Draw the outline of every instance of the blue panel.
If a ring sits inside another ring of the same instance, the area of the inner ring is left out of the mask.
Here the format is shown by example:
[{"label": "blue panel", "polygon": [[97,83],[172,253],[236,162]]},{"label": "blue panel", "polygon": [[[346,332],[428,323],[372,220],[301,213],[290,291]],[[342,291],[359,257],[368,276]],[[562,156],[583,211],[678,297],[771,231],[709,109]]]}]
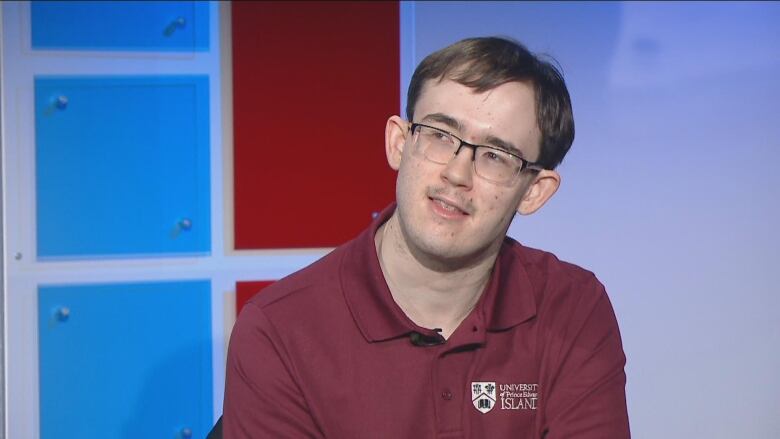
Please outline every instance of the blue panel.
[{"label": "blue panel", "polygon": [[162,2],[130,1],[35,1],[31,3],[32,49],[173,51],[206,51],[209,46],[209,2],[175,1]]},{"label": "blue panel", "polygon": [[208,253],[210,249],[210,216],[208,78],[204,76],[168,76],[162,77],[40,77],[35,79],[36,131],[37,250],[39,259],[75,257]]},{"label": "blue panel", "polygon": [[182,429],[191,428],[193,438],[204,437],[213,423],[212,366],[209,281],[55,286],[40,287],[39,292],[40,415],[41,439],[56,438],[100,439],[109,438],[178,438]]}]

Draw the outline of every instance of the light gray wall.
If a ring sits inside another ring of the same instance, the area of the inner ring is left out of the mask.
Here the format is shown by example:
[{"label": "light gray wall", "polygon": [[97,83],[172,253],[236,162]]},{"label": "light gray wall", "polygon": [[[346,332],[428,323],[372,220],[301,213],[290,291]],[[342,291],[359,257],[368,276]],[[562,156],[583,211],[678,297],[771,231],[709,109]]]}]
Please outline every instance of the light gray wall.
[{"label": "light gray wall", "polygon": [[[691,439],[780,438],[780,321],[775,314],[780,307],[778,289],[780,182],[780,3],[648,3],[644,2],[606,3],[415,2],[402,5],[402,25],[414,32],[401,38],[403,67],[413,66],[431,52],[467,36],[505,35],[521,40],[533,51],[550,53],[560,62],[572,95],[578,136],[560,171],[564,181],[558,194],[536,215],[515,219],[509,234],[527,245],[552,251],[561,258],[593,270],[606,285],[620,322],[628,363],[628,401],[634,438]],[[402,72],[404,91],[411,71]]]},{"label": "light gray wall", "polygon": [[[5,388],[5,273],[5,213],[4,209],[5,197],[5,177],[4,168],[5,164],[4,157],[5,144],[4,137],[5,128],[2,122],[5,109],[2,103],[4,101],[3,97],[6,91],[2,79],[2,75],[0,75],[0,228],[2,228],[0,235],[0,277],[0,397],[0,439],[5,438],[6,413],[5,406],[6,395]],[[0,71],[2,71],[2,66],[4,61],[2,44],[0,44]],[[3,11],[0,7],[0,23],[3,23]]]}]

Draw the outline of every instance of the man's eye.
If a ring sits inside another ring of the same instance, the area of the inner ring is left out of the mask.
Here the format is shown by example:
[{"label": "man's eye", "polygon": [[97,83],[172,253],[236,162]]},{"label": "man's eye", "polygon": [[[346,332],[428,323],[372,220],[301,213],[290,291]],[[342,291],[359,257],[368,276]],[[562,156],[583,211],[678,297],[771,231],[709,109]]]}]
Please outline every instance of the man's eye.
[{"label": "man's eye", "polygon": [[447,134],[442,132],[436,131],[434,131],[432,135],[435,140],[445,142],[449,142],[451,141],[451,137]]},{"label": "man's eye", "polygon": [[488,150],[482,153],[482,158],[489,161],[499,163],[506,163],[507,159],[503,153],[496,151],[492,150]]}]

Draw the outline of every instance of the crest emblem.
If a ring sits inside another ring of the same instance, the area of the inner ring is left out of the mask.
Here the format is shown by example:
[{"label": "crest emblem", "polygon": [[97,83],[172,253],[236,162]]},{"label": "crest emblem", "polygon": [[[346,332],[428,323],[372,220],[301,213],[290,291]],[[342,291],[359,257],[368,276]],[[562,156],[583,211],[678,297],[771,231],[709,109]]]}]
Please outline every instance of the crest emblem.
[{"label": "crest emblem", "polygon": [[480,412],[484,414],[490,411],[494,406],[496,402],[496,387],[495,382],[472,382],[471,386],[472,402],[475,408]]}]

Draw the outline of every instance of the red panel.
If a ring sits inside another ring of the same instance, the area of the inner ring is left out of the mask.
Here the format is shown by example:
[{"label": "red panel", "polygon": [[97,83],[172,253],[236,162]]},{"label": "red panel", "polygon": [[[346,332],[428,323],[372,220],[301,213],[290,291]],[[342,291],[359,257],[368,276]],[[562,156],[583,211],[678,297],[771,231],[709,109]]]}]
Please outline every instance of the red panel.
[{"label": "red panel", "polygon": [[236,283],[236,316],[239,314],[245,303],[261,290],[275,281],[243,281]]},{"label": "red panel", "polygon": [[336,246],[354,237],[370,222],[372,213],[380,210],[394,199],[395,174],[387,164],[384,152],[384,126],[388,117],[399,112],[399,7],[397,2],[232,2],[233,54],[235,241],[236,249],[323,247]]}]

